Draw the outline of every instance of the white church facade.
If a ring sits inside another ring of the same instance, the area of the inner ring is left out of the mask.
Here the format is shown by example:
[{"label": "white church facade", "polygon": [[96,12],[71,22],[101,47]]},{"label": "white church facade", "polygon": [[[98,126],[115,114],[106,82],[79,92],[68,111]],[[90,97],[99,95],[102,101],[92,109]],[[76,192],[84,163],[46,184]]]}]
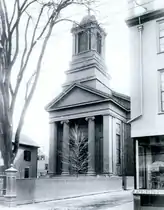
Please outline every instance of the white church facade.
[{"label": "white church facade", "polygon": [[[122,175],[123,158],[126,165],[126,175],[133,175],[133,145],[130,136],[130,125],[127,123],[130,117],[130,98],[127,96],[113,91],[110,87],[110,76],[105,65],[105,41],[106,33],[99,25],[94,15],[87,15],[82,20],[79,25],[74,25],[71,31],[73,36],[73,46],[72,61],[70,65],[70,69],[66,72],[66,81],[63,86],[63,92],[53,100],[46,106],[46,110],[49,114],[50,132],[49,168],[49,174],[54,175],[67,174],[67,175],[71,174],[68,164],[62,164],[62,158],[59,153],[62,151],[64,143],[69,141],[69,130],[77,124],[88,140],[88,151],[91,157],[88,163],[88,169],[87,174],[92,175],[99,174]],[[67,151],[69,154],[69,147]]]}]

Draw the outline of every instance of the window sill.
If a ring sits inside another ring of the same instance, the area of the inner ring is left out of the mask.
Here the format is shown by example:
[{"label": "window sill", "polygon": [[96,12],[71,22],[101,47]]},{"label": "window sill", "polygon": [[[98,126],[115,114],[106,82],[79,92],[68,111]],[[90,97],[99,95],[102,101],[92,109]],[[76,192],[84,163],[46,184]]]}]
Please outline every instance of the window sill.
[{"label": "window sill", "polygon": [[157,55],[164,54],[164,51],[160,51],[162,52],[157,52]]},{"label": "window sill", "polygon": [[164,110],[163,112],[161,111],[157,113],[159,114],[157,115],[161,115],[164,114]]}]

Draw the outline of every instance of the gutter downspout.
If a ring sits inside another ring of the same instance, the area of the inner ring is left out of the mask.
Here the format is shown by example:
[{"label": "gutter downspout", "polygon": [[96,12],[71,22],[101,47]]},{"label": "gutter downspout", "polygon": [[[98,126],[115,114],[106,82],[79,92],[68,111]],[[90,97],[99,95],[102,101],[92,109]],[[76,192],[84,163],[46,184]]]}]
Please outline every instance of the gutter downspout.
[{"label": "gutter downspout", "polygon": [[144,28],[142,23],[141,25],[141,21],[139,16],[139,24],[137,28],[138,28],[139,36],[139,43],[140,47],[139,52],[140,50],[139,54],[140,52],[140,59],[139,57],[140,61],[139,69],[140,71],[140,88],[141,86],[140,92],[141,100],[140,107],[141,111],[139,115],[135,117],[128,121],[126,122],[129,123],[130,123],[136,120],[137,119],[139,119],[143,114],[143,43],[142,36],[143,28]]}]

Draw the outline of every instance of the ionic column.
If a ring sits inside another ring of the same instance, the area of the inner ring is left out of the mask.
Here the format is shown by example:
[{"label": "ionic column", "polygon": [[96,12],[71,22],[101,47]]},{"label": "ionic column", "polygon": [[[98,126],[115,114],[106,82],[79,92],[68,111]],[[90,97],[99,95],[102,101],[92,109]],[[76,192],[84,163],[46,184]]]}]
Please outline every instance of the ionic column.
[{"label": "ionic column", "polygon": [[104,115],[103,118],[103,173],[106,174],[112,174],[113,172],[112,165],[113,159],[112,142],[112,116],[108,115]]},{"label": "ionic column", "polygon": [[56,174],[56,160],[57,156],[56,158],[57,150],[57,123],[55,122],[51,123],[50,124],[50,132],[49,147],[49,169],[48,173],[53,176],[54,175]]},{"label": "ionic column", "polygon": [[88,153],[89,157],[88,162],[88,175],[94,175],[95,173],[95,120],[94,122],[95,118],[96,117],[90,117],[85,119],[88,121]]},{"label": "ionic column", "polygon": [[63,124],[63,135],[62,150],[62,175],[69,175],[69,120],[65,120],[67,121],[62,121],[61,124]]}]

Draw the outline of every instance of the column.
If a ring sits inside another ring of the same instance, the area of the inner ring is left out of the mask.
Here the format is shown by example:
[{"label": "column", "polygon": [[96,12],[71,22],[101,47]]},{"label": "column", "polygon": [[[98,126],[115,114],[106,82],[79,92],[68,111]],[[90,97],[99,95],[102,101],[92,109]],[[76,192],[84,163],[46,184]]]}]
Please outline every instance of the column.
[{"label": "column", "polygon": [[104,115],[103,118],[103,173],[106,174],[111,174],[113,173],[112,168],[113,157],[112,154],[112,116],[108,115]]},{"label": "column", "polygon": [[49,147],[49,169],[48,173],[53,176],[54,175],[56,174],[56,160],[57,156],[56,158],[57,150],[57,123],[55,122],[51,123],[50,124],[50,132]]},{"label": "column", "polygon": [[113,153],[112,151],[113,157],[113,161],[112,166],[113,164],[113,174],[116,175],[117,175],[117,169],[116,164],[117,166],[116,153],[117,155],[116,148],[116,118],[113,117],[112,124],[112,129],[113,127],[112,132],[113,146],[112,147]]},{"label": "column", "polygon": [[95,120],[94,122],[95,118],[96,117],[90,117],[85,119],[88,121],[88,175],[95,175]]},{"label": "column", "polygon": [[70,137],[69,132],[69,120],[64,121],[60,122],[63,124],[63,135],[62,150],[62,175],[69,175],[69,135]]}]

